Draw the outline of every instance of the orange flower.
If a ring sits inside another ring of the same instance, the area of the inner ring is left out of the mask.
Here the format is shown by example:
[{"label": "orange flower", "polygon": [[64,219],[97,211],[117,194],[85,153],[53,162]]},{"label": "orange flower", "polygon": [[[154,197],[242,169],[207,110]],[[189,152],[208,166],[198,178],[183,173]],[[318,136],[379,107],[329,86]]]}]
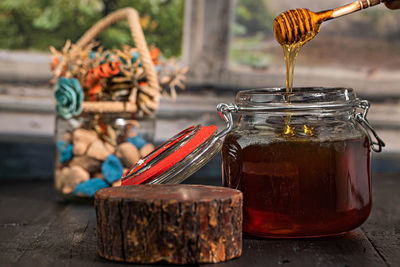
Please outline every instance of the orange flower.
[{"label": "orange flower", "polygon": [[156,47],[152,47],[154,48],[151,48],[150,52],[150,56],[155,66],[156,65],[158,64],[158,58],[160,54],[160,49]]},{"label": "orange flower", "polygon": [[101,77],[102,78],[108,78],[112,76],[117,75],[120,71],[118,62],[114,61],[110,63],[105,63],[89,71],[86,77],[86,86],[89,90],[88,92],[90,101],[94,101],[96,100],[96,96],[102,89],[100,82]]},{"label": "orange flower", "polygon": [[51,63],[51,70],[54,71],[54,70],[57,66],[59,63],[59,59],[55,57],[54,57]]}]

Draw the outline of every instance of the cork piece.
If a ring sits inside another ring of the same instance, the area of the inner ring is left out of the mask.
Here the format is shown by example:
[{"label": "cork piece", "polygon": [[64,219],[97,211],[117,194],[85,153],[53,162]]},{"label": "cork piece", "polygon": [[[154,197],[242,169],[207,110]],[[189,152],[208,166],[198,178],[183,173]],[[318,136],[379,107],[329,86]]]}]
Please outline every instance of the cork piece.
[{"label": "cork piece", "polygon": [[112,153],[116,152],[115,151],[115,147],[109,143],[108,142],[104,142],[104,144],[105,148],[111,152]]},{"label": "cork piece", "polygon": [[121,180],[118,180],[114,182],[112,184],[113,187],[121,186]]},{"label": "cork piece", "polygon": [[101,171],[101,161],[95,159],[91,157],[84,155],[86,156],[77,156],[73,157],[69,164],[71,166],[79,166],[81,167],[90,173],[96,173]]},{"label": "cork piece", "polygon": [[95,199],[97,226],[98,252],[100,256],[111,260],[147,264],[160,262],[175,264],[216,263],[232,259],[240,256],[242,252],[242,193],[237,190],[222,187],[195,185],[133,185],[129,186],[111,187],[97,191]]},{"label": "cork piece", "polygon": [[147,144],[143,146],[140,150],[140,153],[141,157],[145,157],[146,156],[151,152],[154,150],[154,145],[150,143],[147,143]]},{"label": "cork piece", "polygon": [[56,187],[60,189],[62,193],[67,194],[69,194],[73,192],[76,186],[80,183],[84,181],[89,180],[90,176],[88,172],[81,167],[79,166],[73,166],[71,167],[66,167],[62,169],[56,177],[55,183]]},{"label": "cork piece", "polygon": [[76,155],[84,155],[86,152],[91,143],[97,140],[98,140],[97,134],[93,132],[83,129],[78,129],[73,132],[73,154]]},{"label": "cork piece", "polygon": [[140,153],[138,149],[132,144],[128,142],[124,142],[119,145],[116,151],[116,155],[121,161],[124,166],[128,168],[135,164],[140,158]]},{"label": "cork piece", "polygon": [[89,147],[86,154],[87,154],[87,156],[94,158],[98,160],[104,161],[108,156],[114,152],[114,148],[110,145],[106,145],[103,141],[99,140],[95,140]]}]

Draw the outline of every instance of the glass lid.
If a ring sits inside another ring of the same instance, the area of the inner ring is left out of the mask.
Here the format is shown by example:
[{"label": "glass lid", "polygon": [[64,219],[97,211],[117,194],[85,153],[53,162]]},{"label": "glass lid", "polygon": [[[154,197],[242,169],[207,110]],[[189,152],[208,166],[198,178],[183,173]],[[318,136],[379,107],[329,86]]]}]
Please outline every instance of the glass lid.
[{"label": "glass lid", "polygon": [[227,108],[227,104],[220,104],[217,108],[221,117],[227,123],[227,127],[222,131],[218,133],[216,125],[206,126],[199,125],[189,127],[168,140],[159,146],[151,153],[139,161],[124,174],[121,181],[121,185],[152,184],[175,184],[180,183],[202,167],[207,163],[220,151],[222,144],[222,137],[226,135],[232,128],[232,116]]},{"label": "glass lid", "polygon": [[265,88],[240,91],[236,97],[236,105],[244,112],[248,110],[254,111],[254,109],[268,111],[293,111],[300,110],[304,111],[321,110],[344,109],[348,108],[349,109],[357,108],[360,102],[356,95],[354,90],[350,88],[334,87],[294,87],[288,95],[286,88]]}]

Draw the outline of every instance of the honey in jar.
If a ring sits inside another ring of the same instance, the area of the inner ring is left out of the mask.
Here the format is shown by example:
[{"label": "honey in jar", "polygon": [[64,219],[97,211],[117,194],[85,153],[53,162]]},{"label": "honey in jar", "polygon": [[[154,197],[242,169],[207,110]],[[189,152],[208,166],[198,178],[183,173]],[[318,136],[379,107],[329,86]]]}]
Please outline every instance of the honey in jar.
[{"label": "honey in jar", "polygon": [[244,196],[243,232],[257,236],[286,238],[293,237],[309,237],[335,235],[349,231],[359,226],[367,219],[371,209],[370,144],[365,132],[354,119],[358,100],[352,89],[338,88],[293,88],[294,93],[291,98],[290,125],[293,131],[287,135],[287,104],[285,100],[285,88],[242,91],[237,94],[236,103],[240,107],[238,124],[225,138],[222,149],[223,165],[223,185],[229,187],[241,190]]}]

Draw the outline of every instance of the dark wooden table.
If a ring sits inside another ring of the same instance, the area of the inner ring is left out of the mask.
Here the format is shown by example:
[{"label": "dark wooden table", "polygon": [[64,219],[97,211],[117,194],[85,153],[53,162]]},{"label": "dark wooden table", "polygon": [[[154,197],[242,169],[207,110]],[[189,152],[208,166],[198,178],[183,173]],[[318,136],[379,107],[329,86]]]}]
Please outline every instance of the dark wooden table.
[{"label": "dark wooden table", "polygon": [[[108,261],[99,257],[96,252],[95,213],[93,206],[88,204],[84,205],[59,200],[53,190],[51,182],[0,182],[0,266],[102,266],[121,265],[121,263]],[[285,240],[263,239],[245,237],[243,247],[243,255],[238,259],[216,265],[220,267],[227,266],[271,266],[280,265],[303,266],[400,266],[400,175],[375,175],[373,182],[373,196],[374,206],[369,220],[360,228],[345,235],[336,237],[312,239],[289,239]]]}]

